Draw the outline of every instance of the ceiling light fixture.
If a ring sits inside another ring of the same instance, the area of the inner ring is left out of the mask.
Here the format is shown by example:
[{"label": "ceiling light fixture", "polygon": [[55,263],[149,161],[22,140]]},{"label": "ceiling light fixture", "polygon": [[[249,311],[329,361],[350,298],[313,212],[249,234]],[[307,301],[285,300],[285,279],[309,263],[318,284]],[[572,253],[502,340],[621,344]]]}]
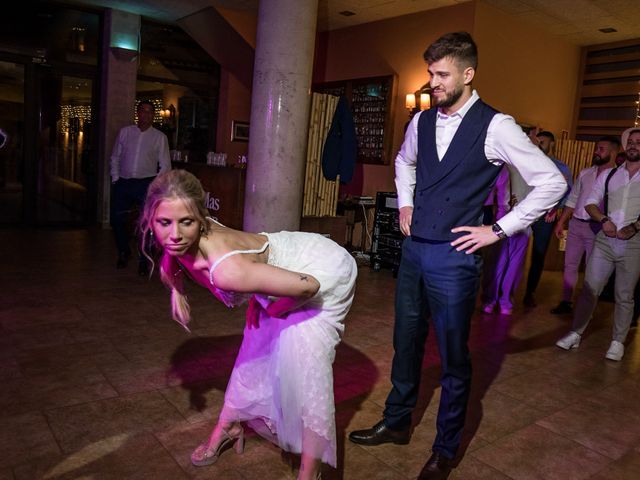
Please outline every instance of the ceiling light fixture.
[{"label": "ceiling light fixture", "polygon": [[346,10],[344,11],[339,12],[339,14],[347,17],[356,15],[355,12],[350,11]]},{"label": "ceiling light fixture", "polygon": [[618,31],[616,29],[611,27],[609,27],[605,28],[599,29],[600,32],[605,33],[613,33]]}]

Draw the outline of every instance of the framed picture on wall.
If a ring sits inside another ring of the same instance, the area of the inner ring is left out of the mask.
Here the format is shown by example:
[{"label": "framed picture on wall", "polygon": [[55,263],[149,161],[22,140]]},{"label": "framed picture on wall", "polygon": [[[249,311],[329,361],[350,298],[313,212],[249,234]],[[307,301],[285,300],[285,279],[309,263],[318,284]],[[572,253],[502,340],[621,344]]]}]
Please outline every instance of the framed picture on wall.
[{"label": "framed picture on wall", "polygon": [[231,140],[239,142],[248,142],[249,138],[249,122],[244,122],[232,120],[232,125]]}]

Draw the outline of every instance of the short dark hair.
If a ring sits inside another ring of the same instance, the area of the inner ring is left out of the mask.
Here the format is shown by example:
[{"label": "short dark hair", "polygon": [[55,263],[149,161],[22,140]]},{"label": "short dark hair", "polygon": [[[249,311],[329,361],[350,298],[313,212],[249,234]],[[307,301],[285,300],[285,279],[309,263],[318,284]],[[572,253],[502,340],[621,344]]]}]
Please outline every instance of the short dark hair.
[{"label": "short dark hair", "polygon": [[615,147],[619,147],[621,145],[621,141],[616,137],[611,135],[607,135],[600,137],[597,142],[607,142],[611,144]]},{"label": "short dark hair", "polygon": [[155,106],[153,102],[149,100],[142,100],[137,104],[136,109],[136,111],[139,111],[143,104],[144,105],[149,105],[154,113],[155,111]]},{"label": "short dark hair", "polygon": [[552,141],[550,142],[555,142],[555,137],[553,133],[549,131],[541,131],[535,136],[538,137],[545,137],[550,139]]},{"label": "short dark hair", "polygon": [[461,32],[447,33],[439,38],[429,46],[423,55],[425,61],[429,64],[436,62],[446,57],[449,57],[459,62],[465,67],[470,66],[477,70],[478,56],[477,46],[469,33],[463,31]]}]

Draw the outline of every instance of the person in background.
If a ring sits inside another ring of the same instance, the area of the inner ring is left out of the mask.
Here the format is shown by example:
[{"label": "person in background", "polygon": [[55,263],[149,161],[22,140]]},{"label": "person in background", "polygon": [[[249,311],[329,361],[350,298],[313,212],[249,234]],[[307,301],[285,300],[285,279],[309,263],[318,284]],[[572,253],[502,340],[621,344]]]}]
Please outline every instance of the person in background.
[{"label": "person in background", "polygon": [[597,234],[592,254],[587,263],[584,285],[577,302],[571,331],[556,342],[557,347],[567,350],[577,348],[594,312],[600,294],[612,273],[616,271],[614,315],[612,341],[604,357],[610,360],[619,361],[624,357],[624,344],[633,318],[634,300],[634,289],[640,277],[640,185],[640,129],[635,129],[630,132],[626,145],[626,153],[627,159],[623,165],[617,168],[607,170],[599,177],[586,201],[585,209],[594,221],[599,222],[603,229]]},{"label": "person in background", "polygon": [[[482,308],[483,313],[492,314],[497,307],[501,315],[511,315],[513,311],[513,296],[521,279],[530,235],[530,227],[529,227],[510,236],[503,241],[493,245],[498,249],[492,278],[486,284],[486,291],[482,291],[485,303]],[[498,204],[496,218],[497,222],[506,215],[519,202],[523,200],[531,189],[526,184],[520,175],[516,170],[504,165],[495,187]]]},{"label": "person in background", "polygon": [[616,138],[611,136],[607,136],[599,139],[596,145],[592,161],[592,166],[584,169],[580,172],[567,200],[562,214],[556,225],[554,232],[557,238],[561,238],[568,223],[564,264],[562,301],[550,311],[554,314],[569,314],[573,313],[572,303],[573,295],[578,276],[578,271],[583,255],[588,260],[592,250],[597,230],[592,227],[600,225],[592,221],[584,207],[596,180],[604,171],[614,167],[614,161],[621,142]]},{"label": "person in background", "polygon": [[[111,222],[118,251],[117,268],[125,268],[131,255],[128,221],[130,216],[131,209],[135,207],[141,209],[149,185],[158,173],[170,170],[171,166],[168,142],[166,135],[153,127],[154,107],[152,102],[144,100],[137,104],[137,124],[122,128],[119,132],[111,156],[111,180],[112,184],[111,205]],[[149,272],[147,262],[144,256],[139,254],[138,275],[147,276]]]},{"label": "person in background", "polygon": [[563,207],[565,201],[568,195],[573,182],[571,171],[567,165],[556,158],[552,154],[555,143],[555,137],[550,131],[540,131],[536,136],[536,140],[539,147],[543,152],[555,165],[563,175],[567,183],[568,187],[563,198],[541,218],[536,221],[532,226],[532,244],[531,263],[527,279],[526,291],[523,302],[526,307],[536,307],[534,295],[542,275],[546,255],[557,216],[558,209]]}]

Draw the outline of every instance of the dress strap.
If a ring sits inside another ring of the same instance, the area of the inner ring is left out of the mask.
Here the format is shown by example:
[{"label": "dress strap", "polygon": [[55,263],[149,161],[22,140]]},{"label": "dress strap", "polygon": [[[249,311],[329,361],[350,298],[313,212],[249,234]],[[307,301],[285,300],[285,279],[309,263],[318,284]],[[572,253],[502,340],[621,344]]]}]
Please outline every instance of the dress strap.
[{"label": "dress strap", "polygon": [[209,273],[210,282],[213,286],[214,283],[213,276],[214,271],[220,263],[229,257],[238,254],[258,254],[262,253],[267,249],[269,245],[269,241],[267,240],[260,249],[236,250],[234,250],[226,253],[216,260],[210,268]]},{"label": "dress strap", "polygon": [[226,228],[227,227],[212,217],[205,217],[218,225]]}]

